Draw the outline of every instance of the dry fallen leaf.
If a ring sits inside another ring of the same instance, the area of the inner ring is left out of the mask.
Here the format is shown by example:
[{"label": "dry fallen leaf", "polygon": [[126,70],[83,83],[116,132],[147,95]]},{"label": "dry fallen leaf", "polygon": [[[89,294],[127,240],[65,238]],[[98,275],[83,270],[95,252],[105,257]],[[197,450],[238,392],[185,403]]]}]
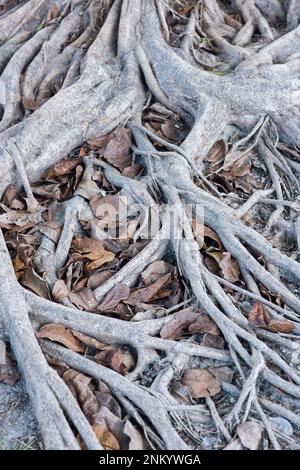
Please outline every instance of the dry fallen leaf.
[{"label": "dry fallen leaf", "polygon": [[84,414],[86,416],[90,423],[93,423],[94,416],[98,410],[98,405],[97,400],[89,385],[90,385],[92,379],[89,377],[73,369],[69,369],[65,371],[62,377],[65,382],[68,386],[81,407]]},{"label": "dry fallen leaf", "polygon": [[25,287],[32,291],[36,294],[47,299],[49,299],[49,293],[48,286],[44,279],[37,274],[34,270],[33,268],[27,267],[29,268],[25,268],[22,276],[20,279],[20,283]]},{"label": "dry fallen leaf", "polygon": [[222,139],[216,142],[211,149],[208,154],[206,160],[210,163],[216,163],[223,159],[226,155],[228,151],[228,146],[226,142]]},{"label": "dry fallen leaf", "polygon": [[162,328],[160,332],[161,338],[166,339],[174,339],[180,337],[183,333],[187,332],[188,327],[196,321],[200,314],[188,308],[175,313],[170,319],[166,318],[166,322]]},{"label": "dry fallen leaf", "polygon": [[170,272],[158,279],[154,282],[147,286],[132,289],[132,290],[129,296],[125,301],[126,304],[133,305],[137,305],[141,303],[147,303],[159,299],[166,298],[170,298],[173,290],[171,284],[172,279]]},{"label": "dry fallen leaf", "polygon": [[118,441],[114,435],[109,431],[105,425],[97,424],[93,424],[92,428],[96,435],[99,441],[105,450],[111,451],[114,450],[120,450],[120,447]]},{"label": "dry fallen leaf", "polygon": [[132,139],[130,130],[125,128],[119,128],[114,131],[110,136],[104,152],[104,158],[110,163],[121,170],[131,165],[132,161],[131,152]]},{"label": "dry fallen leaf", "polygon": [[83,353],[85,351],[85,347],[81,343],[72,333],[69,329],[62,325],[56,324],[47,324],[42,326],[38,332],[37,335],[38,338],[45,338],[62,344],[72,351],[77,352]]},{"label": "dry fallen leaf", "polygon": [[206,369],[188,369],[185,373],[182,379],[182,383],[187,386],[189,390],[192,397],[196,399],[211,396],[218,394],[221,390],[219,381]]},{"label": "dry fallen leaf", "polygon": [[115,256],[112,252],[105,250],[101,242],[87,237],[80,237],[74,239],[71,246],[85,258],[91,261],[91,262],[87,264],[87,270],[91,271],[98,268],[104,264],[108,262],[113,260]]},{"label": "dry fallen leaf", "polygon": [[60,176],[65,175],[71,172],[79,163],[80,159],[76,158],[77,159],[68,159],[62,160],[57,163],[51,168],[48,170],[45,176],[48,179],[52,177]]},{"label": "dry fallen leaf", "polygon": [[52,296],[53,300],[59,302],[63,299],[67,297],[69,294],[69,290],[64,281],[62,280],[57,280],[54,285],[52,291]]},{"label": "dry fallen leaf", "polygon": [[290,333],[294,330],[295,326],[293,322],[286,319],[278,320],[271,319],[269,315],[264,307],[260,302],[256,302],[251,309],[248,314],[248,319],[250,324],[255,327],[265,328],[273,332],[284,333]]},{"label": "dry fallen leaf", "polygon": [[238,425],[237,430],[237,434],[243,446],[250,450],[258,450],[261,442],[263,430],[262,426],[258,423],[253,421],[247,421]]},{"label": "dry fallen leaf", "polygon": [[219,263],[220,268],[221,268],[224,279],[232,283],[236,282],[239,280],[240,274],[238,263],[234,260],[229,252],[223,252],[223,255],[221,260]]},{"label": "dry fallen leaf", "polygon": [[188,332],[192,334],[197,333],[209,333],[213,335],[219,335],[220,331],[216,325],[210,318],[208,315],[200,313],[197,318],[193,323],[189,325],[188,330]]},{"label": "dry fallen leaf", "polygon": [[174,271],[174,266],[165,262],[166,261],[155,261],[149,265],[141,274],[141,277],[146,285],[150,284],[156,281],[164,275]]},{"label": "dry fallen leaf", "polygon": [[125,374],[134,368],[135,364],[135,360],[129,351],[124,350],[116,346],[112,345],[107,345],[105,349],[99,352],[95,355],[95,359],[98,363],[110,368],[121,374]]},{"label": "dry fallen leaf", "polygon": [[98,311],[107,311],[112,310],[123,300],[127,299],[130,293],[130,289],[126,284],[118,283],[108,292],[101,303],[98,307]]}]

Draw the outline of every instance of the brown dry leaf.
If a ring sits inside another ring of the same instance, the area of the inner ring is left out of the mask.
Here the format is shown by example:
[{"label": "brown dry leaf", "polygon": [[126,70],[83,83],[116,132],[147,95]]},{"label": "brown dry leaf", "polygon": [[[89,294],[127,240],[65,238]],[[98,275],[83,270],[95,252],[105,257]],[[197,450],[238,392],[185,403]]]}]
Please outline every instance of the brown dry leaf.
[{"label": "brown dry leaf", "polygon": [[202,313],[198,313],[198,317],[197,318],[193,323],[189,325],[188,330],[189,334],[200,333],[209,333],[213,335],[219,335],[220,331],[216,325],[210,318],[208,315]]},{"label": "brown dry leaf", "polygon": [[42,234],[46,236],[55,243],[57,243],[60,237],[62,229],[62,225],[54,221],[50,221],[40,226],[39,230]]},{"label": "brown dry leaf", "polygon": [[49,292],[47,284],[44,279],[37,274],[34,270],[33,268],[25,268],[22,276],[20,279],[20,283],[25,287],[41,297],[43,297],[47,299],[49,299]]},{"label": "brown dry leaf", "polygon": [[157,281],[156,281],[148,286],[143,287],[139,287],[132,290],[129,296],[125,301],[126,304],[133,305],[137,305],[140,303],[147,303],[155,300],[160,299],[171,296],[172,292],[171,283],[171,274],[169,273],[159,278]]},{"label": "brown dry leaf", "polygon": [[86,310],[91,311],[95,311],[98,306],[98,302],[92,290],[86,287],[84,287],[77,291],[79,292],[70,292],[69,294],[69,298],[72,303],[77,306],[77,308]]},{"label": "brown dry leaf", "polygon": [[164,261],[156,261],[152,263],[141,273],[141,277],[146,285],[150,284],[156,281],[164,275],[170,273],[174,271],[174,266]]},{"label": "brown dry leaf", "polygon": [[15,210],[23,209],[25,208],[25,204],[18,198],[18,192],[17,188],[13,185],[9,185],[2,199],[3,204],[11,209],[17,209]]},{"label": "brown dry leaf", "polygon": [[258,450],[261,442],[263,431],[261,424],[253,421],[247,421],[238,425],[237,430],[237,434],[243,446],[250,450]]},{"label": "brown dry leaf", "polygon": [[88,144],[90,148],[95,150],[101,148],[105,147],[109,139],[110,135],[111,134],[106,134],[106,135],[95,138],[87,141]]},{"label": "brown dry leaf", "polygon": [[219,349],[223,349],[225,348],[225,344],[224,340],[221,336],[217,336],[209,333],[206,333],[203,338],[201,342],[201,344],[202,346],[214,348]]},{"label": "brown dry leaf", "polygon": [[268,323],[270,322],[270,318],[264,307],[260,302],[256,302],[251,309],[248,314],[248,320],[251,325],[255,327],[260,327],[264,328],[267,327]]},{"label": "brown dry leaf", "polygon": [[234,260],[229,252],[223,252],[223,255],[221,260],[219,263],[220,268],[221,268],[224,279],[225,279],[230,282],[233,283],[238,281],[240,277],[240,272],[239,268],[238,263]]},{"label": "brown dry leaf", "polygon": [[105,250],[101,242],[87,237],[81,237],[73,240],[72,247],[78,252],[82,254],[84,258],[91,260],[91,263],[88,263],[87,268],[88,271],[91,271],[114,259],[115,255],[112,252]]},{"label": "brown dry leaf", "polygon": [[103,270],[105,271],[96,272],[91,274],[88,279],[87,283],[87,287],[93,290],[95,289],[102,284],[111,277],[114,273],[114,271],[110,270]]},{"label": "brown dry leaf", "polygon": [[12,360],[8,352],[7,351],[5,343],[1,340],[0,341],[0,381],[9,385],[13,385],[19,380],[20,376],[16,368],[16,366]]},{"label": "brown dry leaf", "polygon": [[38,225],[39,223],[43,221],[42,214],[43,210],[33,213],[26,212],[19,210],[9,209],[2,205],[1,206],[6,212],[0,215],[0,228],[4,228],[9,229],[14,225],[18,227],[27,228]]},{"label": "brown dry leaf", "polygon": [[25,266],[25,264],[22,260],[18,254],[17,254],[13,261],[13,265],[16,276],[18,280],[22,277]]},{"label": "brown dry leaf", "polygon": [[63,374],[62,378],[68,386],[80,405],[82,409],[85,416],[86,416],[90,423],[92,423],[94,415],[98,412],[98,404],[96,398],[89,385],[92,379],[84,374],[80,373],[73,369],[69,369]]},{"label": "brown dry leaf", "polygon": [[167,119],[161,126],[161,130],[163,134],[168,140],[172,141],[176,141],[176,138],[177,130],[173,122],[169,119]]},{"label": "brown dry leaf", "polygon": [[100,388],[100,391],[96,391],[95,394],[99,408],[106,407],[112,413],[117,417],[120,419],[122,418],[122,411],[120,406],[116,399],[111,395],[110,391],[103,388],[103,384],[101,384],[99,388]]},{"label": "brown dry leaf", "polygon": [[109,431],[105,425],[99,424],[93,424],[92,428],[96,435],[100,443],[103,447],[104,449],[109,451],[116,450],[120,450],[120,447],[118,441],[114,435]]},{"label": "brown dry leaf", "polygon": [[127,167],[122,171],[122,175],[130,178],[134,178],[138,176],[142,172],[144,168],[142,165],[135,163],[133,163],[133,164]]},{"label": "brown dry leaf", "polygon": [[104,158],[110,163],[122,171],[125,168],[131,165],[132,161],[131,153],[132,139],[131,130],[124,128],[119,128],[114,131],[110,136],[108,144],[106,146],[104,153]]},{"label": "brown dry leaf", "polygon": [[255,189],[261,189],[265,186],[260,182],[258,181],[249,173],[242,177],[238,177],[234,179],[234,184],[237,189],[242,189],[245,193],[249,194],[253,193]]},{"label": "brown dry leaf", "polygon": [[274,320],[272,319],[267,326],[268,330],[273,331],[271,332],[286,333],[290,333],[294,330],[295,326],[293,322],[286,319],[282,320]]},{"label": "brown dry leaf", "polygon": [[108,345],[105,349],[99,352],[95,355],[95,359],[98,363],[110,368],[121,374],[125,374],[134,368],[135,364],[135,360],[129,351],[123,350],[113,345]]},{"label": "brown dry leaf", "polygon": [[252,165],[251,159],[251,155],[248,154],[240,158],[237,158],[237,155],[231,153],[226,156],[223,167],[222,175],[225,179],[232,180],[238,177],[243,177],[249,173]]},{"label": "brown dry leaf", "polygon": [[128,299],[128,298],[130,294],[130,289],[126,284],[118,283],[108,292],[101,303],[98,307],[98,311],[107,311],[112,310],[122,301]]},{"label": "brown dry leaf", "polygon": [[[211,229],[205,225],[201,224],[194,219],[192,221],[192,227],[195,234],[196,240],[200,249],[206,248],[214,245],[215,246],[219,249],[221,249],[222,245],[221,241],[217,234]],[[213,245],[212,243],[213,240]]]},{"label": "brown dry leaf", "polygon": [[67,329],[64,325],[54,324],[46,324],[40,328],[40,329],[36,334],[38,338],[45,338],[62,344],[74,352],[84,353],[85,347],[81,343],[72,333],[71,330]]},{"label": "brown dry leaf", "polygon": [[182,383],[187,386],[189,390],[192,397],[196,399],[215,395],[219,393],[221,389],[219,381],[206,369],[188,369],[185,373],[182,379]]},{"label": "brown dry leaf", "polygon": [[99,188],[96,182],[91,180],[82,180],[79,184],[76,189],[75,195],[77,196],[79,195],[87,200],[91,200],[91,199],[99,194]]},{"label": "brown dry leaf", "polygon": [[80,159],[76,158],[77,159],[68,159],[62,160],[57,163],[51,168],[47,171],[46,176],[45,174],[46,179],[54,177],[59,176],[65,175],[71,172],[79,163]]},{"label": "brown dry leaf", "polygon": [[108,345],[99,341],[95,338],[88,336],[82,333],[77,331],[71,330],[73,335],[80,340],[80,342],[91,348],[96,349],[102,349],[106,347]]},{"label": "brown dry leaf", "polygon": [[54,285],[52,291],[52,296],[53,300],[59,302],[63,299],[67,297],[69,294],[69,290],[64,281],[62,280],[57,280]]},{"label": "brown dry leaf", "polygon": [[251,309],[248,314],[248,320],[250,324],[254,327],[258,327],[265,328],[273,332],[286,333],[290,333],[294,330],[295,326],[293,322],[286,319],[281,320],[277,320],[271,319],[264,307],[260,302],[256,302]]},{"label": "brown dry leaf", "polygon": [[195,322],[201,314],[200,312],[196,312],[188,308],[175,313],[170,320],[165,323],[160,332],[161,338],[166,339],[174,339],[179,337],[188,330],[189,326]]},{"label": "brown dry leaf", "polygon": [[210,163],[215,163],[224,158],[228,152],[228,146],[226,142],[222,139],[216,142],[211,149],[208,154],[206,160]]}]

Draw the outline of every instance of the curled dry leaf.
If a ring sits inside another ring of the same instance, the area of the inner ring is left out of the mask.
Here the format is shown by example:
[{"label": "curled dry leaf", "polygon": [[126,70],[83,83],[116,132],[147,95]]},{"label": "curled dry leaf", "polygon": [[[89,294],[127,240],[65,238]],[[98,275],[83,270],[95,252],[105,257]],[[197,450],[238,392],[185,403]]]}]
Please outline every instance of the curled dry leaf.
[{"label": "curled dry leaf", "polygon": [[164,275],[170,273],[174,271],[174,266],[164,261],[156,261],[152,263],[141,273],[141,278],[142,278],[145,284],[150,284],[156,281]]},{"label": "curled dry leaf", "polygon": [[250,171],[252,164],[251,160],[251,156],[248,154],[239,158],[237,154],[231,153],[226,156],[223,167],[222,176],[229,180],[233,180],[238,177],[243,177],[247,175]]},{"label": "curled dry leaf", "polygon": [[99,441],[104,449],[109,451],[116,450],[120,450],[120,447],[118,441],[114,435],[109,431],[105,425],[101,424],[93,424],[92,428],[96,435]]},{"label": "curled dry leaf", "polygon": [[217,234],[211,229],[205,225],[201,224],[194,219],[192,221],[192,227],[195,234],[196,240],[200,249],[206,249],[209,247],[214,246],[219,249],[221,249],[222,245],[221,241]]},{"label": "curled dry leaf", "polygon": [[273,332],[284,333],[290,333],[295,329],[294,323],[286,319],[281,320],[277,320],[271,319],[268,313],[264,307],[260,302],[256,302],[251,309],[248,314],[248,319],[250,324],[255,327],[265,328]]},{"label": "curled dry leaf", "polygon": [[126,300],[129,296],[130,292],[130,288],[125,284],[121,283],[117,283],[111,290],[106,295],[101,303],[98,307],[98,311],[109,311],[114,309],[121,301]]},{"label": "curled dry leaf", "polygon": [[69,297],[70,301],[80,309],[84,309],[90,311],[95,311],[98,305],[98,303],[92,290],[86,287],[84,287],[77,291],[79,292],[70,292]]},{"label": "curled dry leaf", "polygon": [[134,368],[135,364],[135,360],[129,351],[123,350],[113,345],[108,345],[105,349],[99,352],[95,355],[95,359],[98,363],[108,367],[123,375],[127,373]]},{"label": "curled dry leaf", "polygon": [[69,289],[68,288],[63,280],[57,280],[54,285],[52,291],[52,297],[55,301],[59,302],[65,298],[68,297],[69,293]]},{"label": "curled dry leaf", "polygon": [[95,396],[90,387],[91,377],[89,377],[72,369],[68,369],[63,375],[62,377],[65,382],[68,386],[81,407],[83,412],[91,424],[93,421],[93,416],[97,413],[98,409],[98,404]]},{"label": "curled dry leaf", "polygon": [[62,344],[72,351],[77,352],[83,353],[85,351],[85,347],[81,343],[78,338],[77,338],[72,334],[71,330],[67,329],[65,326],[57,324],[47,324],[42,326],[38,332],[37,335],[38,338],[45,338]]},{"label": "curled dry leaf", "polygon": [[33,268],[27,267],[29,268],[25,268],[22,276],[20,279],[20,283],[25,287],[41,297],[43,297],[47,299],[49,299],[49,292],[47,284],[44,279],[37,274],[34,270]]},{"label": "curled dry leaf", "polygon": [[174,339],[180,337],[182,334],[187,333],[193,334],[194,333],[209,333],[215,335],[219,335],[219,330],[213,321],[206,315],[198,311],[194,311],[188,308],[175,313],[169,321],[167,321],[161,330],[160,334],[161,338],[168,339]]},{"label": "curled dry leaf", "polygon": [[215,395],[219,393],[221,389],[219,381],[206,369],[188,369],[185,373],[182,379],[182,383],[189,389],[192,398],[196,399]]},{"label": "curled dry leaf", "polygon": [[80,332],[72,330],[72,334],[77,338],[81,341],[80,342],[91,348],[96,349],[101,349],[106,347],[108,345],[104,343],[103,343],[92,337],[86,335]]},{"label": "curled dry leaf", "polygon": [[243,446],[250,450],[258,450],[261,442],[263,430],[262,426],[258,423],[253,421],[247,421],[237,426],[237,434]]},{"label": "curled dry leaf", "polygon": [[61,224],[58,223],[54,221],[50,221],[40,226],[39,230],[42,234],[46,236],[56,244],[59,240],[61,234],[62,228]]},{"label": "curled dry leaf", "polygon": [[79,163],[80,159],[76,158],[77,159],[67,159],[60,161],[53,166],[53,167],[48,170],[45,176],[47,179],[50,178],[65,175],[71,172]]},{"label": "curled dry leaf", "polygon": [[223,159],[226,155],[228,151],[228,147],[227,142],[226,142],[222,139],[216,142],[211,149],[208,154],[206,160],[210,163],[216,163]]},{"label": "curled dry leaf", "polygon": [[92,273],[89,277],[87,283],[87,287],[93,290],[95,289],[111,277],[114,273],[114,271],[110,270],[103,270],[105,271],[96,272]]},{"label": "curled dry leaf", "polygon": [[220,268],[221,268],[224,279],[225,279],[230,282],[233,283],[238,281],[240,277],[240,272],[239,268],[238,263],[234,260],[229,252],[224,252],[221,260],[219,263]]},{"label": "curled dry leaf", "polygon": [[130,178],[134,178],[141,174],[144,168],[142,165],[135,163],[133,163],[133,164],[127,167],[122,171],[122,175]]},{"label": "curled dry leaf", "polygon": [[9,209],[1,206],[6,212],[0,215],[0,228],[4,228],[9,229],[14,225],[18,227],[27,228],[37,225],[42,221],[42,211],[38,211],[34,213],[26,212],[19,210]]},{"label": "curled dry leaf", "polygon": [[221,336],[217,336],[210,333],[206,333],[203,338],[201,342],[201,344],[202,346],[214,348],[219,349],[224,349],[225,345],[225,341],[224,340]]},{"label": "curled dry leaf", "polygon": [[121,170],[131,165],[132,161],[131,152],[132,141],[131,130],[124,128],[119,128],[114,131],[110,136],[104,152],[104,158],[110,163],[116,167]]},{"label": "curled dry leaf", "polygon": [[141,303],[146,303],[151,302],[155,300],[165,298],[169,298],[173,292],[171,281],[172,281],[170,272],[169,273],[161,277],[151,284],[147,286],[142,287],[134,288],[125,302],[130,305],[137,305]]},{"label": "curled dry leaf", "polygon": [[0,341],[0,381],[9,385],[13,385],[19,380],[20,376],[16,368],[16,366],[7,350],[6,347],[5,343],[1,340]]},{"label": "curled dry leaf", "polygon": [[87,237],[81,237],[74,239],[71,246],[85,258],[92,261],[87,264],[87,270],[90,271],[96,269],[106,263],[113,260],[115,256],[112,252],[105,250],[101,242]]}]

